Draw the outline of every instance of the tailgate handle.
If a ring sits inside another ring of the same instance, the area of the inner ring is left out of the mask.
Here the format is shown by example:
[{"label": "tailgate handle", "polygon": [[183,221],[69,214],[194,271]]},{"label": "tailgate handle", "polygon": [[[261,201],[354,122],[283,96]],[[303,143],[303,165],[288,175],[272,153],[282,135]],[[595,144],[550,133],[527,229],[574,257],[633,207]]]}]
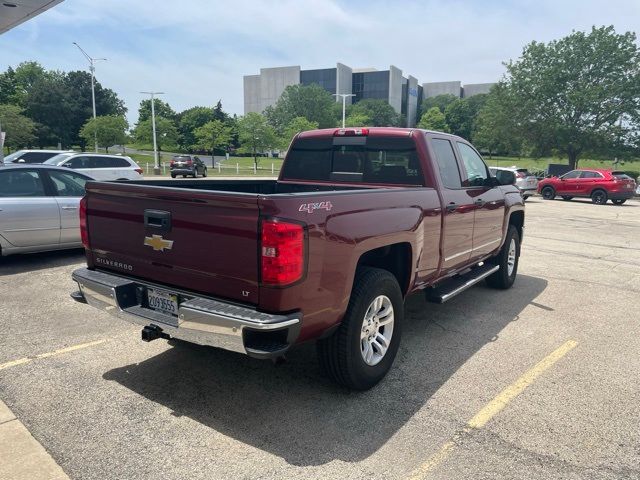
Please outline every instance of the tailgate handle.
[{"label": "tailgate handle", "polygon": [[144,223],[146,228],[151,228],[156,231],[163,232],[169,232],[171,229],[171,212],[156,210],[152,210],[148,209],[144,211]]}]

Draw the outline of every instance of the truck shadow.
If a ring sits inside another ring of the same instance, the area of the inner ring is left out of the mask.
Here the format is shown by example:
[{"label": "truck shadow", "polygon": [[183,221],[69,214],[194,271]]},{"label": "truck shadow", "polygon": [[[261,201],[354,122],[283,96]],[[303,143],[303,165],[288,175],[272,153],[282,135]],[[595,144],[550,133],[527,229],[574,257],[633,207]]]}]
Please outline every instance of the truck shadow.
[{"label": "truck shadow", "polygon": [[85,262],[85,253],[83,248],[78,249],[74,249],[35,253],[10,255],[6,257],[0,257],[0,276],[10,275],[30,272],[57,267],[62,267]]},{"label": "truck shadow", "polygon": [[106,372],[102,378],[115,382],[173,411],[174,415],[185,416],[244,443],[276,455],[297,466],[320,465],[336,459],[351,462],[361,461],[377,451],[395,434],[464,363],[486,344],[497,340],[502,330],[510,323],[518,320],[520,312],[537,298],[548,284],[542,279],[520,274],[515,287],[508,291],[499,291],[477,286],[444,305],[427,304],[419,294],[407,299],[402,345],[393,368],[383,382],[368,392],[349,392],[331,383],[319,370],[313,345],[305,345],[291,352],[287,363],[278,367],[231,352],[194,346],[177,346],[139,364],[132,364]]}]

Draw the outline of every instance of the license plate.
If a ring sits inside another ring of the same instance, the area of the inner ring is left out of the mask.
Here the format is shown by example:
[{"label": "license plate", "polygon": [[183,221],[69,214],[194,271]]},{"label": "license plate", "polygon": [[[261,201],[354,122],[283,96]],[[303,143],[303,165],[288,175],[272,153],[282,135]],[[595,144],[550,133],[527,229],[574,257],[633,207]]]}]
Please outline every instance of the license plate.
[{"label": "license plate", "polygon": [[147,293],[148,304],[150,308],[170,315],[177,316],[178,314],[178,299],[177,295],[172,294],[148,288]]},{"label": "license plate", "polygon": [[631,189],[632,187],[632,185],[631,184],[627,184],[626,187],[627,188]]}]

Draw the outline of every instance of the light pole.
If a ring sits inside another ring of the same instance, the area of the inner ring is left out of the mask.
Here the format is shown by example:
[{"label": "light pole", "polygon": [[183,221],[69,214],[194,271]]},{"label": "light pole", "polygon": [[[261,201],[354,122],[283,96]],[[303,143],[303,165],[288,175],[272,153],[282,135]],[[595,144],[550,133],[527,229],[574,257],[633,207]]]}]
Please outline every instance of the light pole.
[{"label": "light pole", "polygon": [[155,116],[154,99],[155,95],[161,95],[165,92],[141,92],[139,93],[151,95],[152,132],[153,139],[154,161],[154,174],[159,176],[160,172],[160,167],[158,153],[157,148],[156,131]]},{"label": "light pole", "polygon": [[[95,90],[95,79],[94,81],[95,73],[95,68],[94,63],[97,61],[106,61],[106,58],[93,58],[88,55],[76,42],[72,42],[82,53],[89,61],[90,65],[91,79],[92,101],[93,113],[93,117],[95,121],[96,115]],[[94,148],[95,152],[98,152],[97,135],[97,130],[94,124]]]},{"label": "light pole", "polygon": [[345,128],[345,122],[346,102],[346,98],[355,96],[355,94],[331,94],[334,96],[343,98],[342,99],[342,128]]}]

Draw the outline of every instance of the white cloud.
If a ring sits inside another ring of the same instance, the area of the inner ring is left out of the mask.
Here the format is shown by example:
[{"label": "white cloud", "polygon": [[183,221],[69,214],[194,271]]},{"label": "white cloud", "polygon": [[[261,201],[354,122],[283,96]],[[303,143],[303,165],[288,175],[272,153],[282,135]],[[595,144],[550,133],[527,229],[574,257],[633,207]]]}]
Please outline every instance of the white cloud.
[{"label": "white cloud", "polygon": [[106,86],[115,90],[126,101],[134,121],[141,90],[155,89],[167,92],[164,98],[178,110],[199,104],[211,105],[221,98],[226,109],[242,114],[242,75],[258,73],[260,67],[298,65],[307,68],[331,67],[338,61],[354,67],[371,66],[383,69],[392,63],[421,81],[461,80],[466,83],[495,81],[505,71],[500,62],[517,57],[525,44],[533,40],[546,41],[566,35],[573,29],[584,30],[594,25],[613,24],[619,32],[637,28],[640,15],[640,3],[636,0],[587,1],[569,0],[455,1],[309,0],[260,1],[236,0],[231,2],[188,0],[172,2],[117,0],[97,2],[93,0],[67,0],[51,10],[0,38],[1,68],[33,58],[48,67],[67,70],[85,68],[85,62],[70,42],[77,41],[94,56],[106,56],[110,61],[97,66],[98,79]]}]

